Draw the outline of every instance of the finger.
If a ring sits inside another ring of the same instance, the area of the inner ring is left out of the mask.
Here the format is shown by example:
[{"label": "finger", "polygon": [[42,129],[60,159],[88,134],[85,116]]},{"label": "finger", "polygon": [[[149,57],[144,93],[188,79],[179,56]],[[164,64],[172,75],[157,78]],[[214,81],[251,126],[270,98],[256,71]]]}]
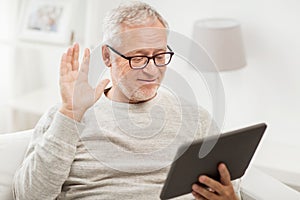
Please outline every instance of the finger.
[{"label": "finger", "polygon": [[223,189],[222,190],[222,185],[217,181],[206,176],[200,176],[198,180],[199,180],[199,182],[204,184],[209,187],[210,192],[214,192],[214,191],[220,194],[221,194]]},{"label": "finger", "polygon": [[73,47],[69,47],[67,53],[67,62],[71,63],[72,62],[73,52]]},{"label": "finger", "polygon": [[67,63],[66,59],[68,58],[66,58],[67,56],[65,52],[62,56],[61,60],[60,69],[60,74],[61,76],[65,75],[68,71],[67,67]]},{"label": "finger", "polygon": [[219,179],[221,179],[221,183],[228,186],[231,185],[231,179],[230,174],[225,164],[223,163],[221,163],[218,168],[221,178]]},{"label": "finger", "polygon": [[105,88],[110,81],[109,79],[105,79],[101,81],[97,86],[95,90],[95,101],[96,101],[100,98],[103,93],[105,89]]},{"label": "finger", "polygon": [[196,184],[193,184],[192,189],[193,191],[206,198],[206,199],[210,199],[211,200],[216,199],[218,198],[217,194],[214,193],[209,191],[206,189]]},{"label": "finger", "polygon": [[73,52],[73,48],[72,47],[68,48],[68,49],[66,57],[66,62],[67,70],[70,71],[72,70],[72,62],[71,64],[72,60]]},{"label": "finger", "polygon": [[79,44],[77,43],[75,43],[73,47],[74,51],[73,49],[72,65],[72,69],[73,71],[77,71],[79,67],[79,60],[78,62],[79,54]]},{"label": "finger", "polygon": [[207,200],[207,199],[197,193],[193,191],[192,192],[193,197],[194,196],[196,200]]},{"label": "finger", "polygon": [[89,49],[87,47],[84,52],[83,61],[82,59],[81,67],[80,71],[86,74],[87,76],[89,69],[90,53]]}]

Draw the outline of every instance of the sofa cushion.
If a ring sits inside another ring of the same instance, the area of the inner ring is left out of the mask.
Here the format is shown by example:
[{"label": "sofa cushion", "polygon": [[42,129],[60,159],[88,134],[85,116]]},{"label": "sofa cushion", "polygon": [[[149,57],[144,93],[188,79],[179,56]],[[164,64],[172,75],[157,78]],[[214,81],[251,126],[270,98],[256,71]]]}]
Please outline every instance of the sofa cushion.
[{"label": "sofa cushion", "polygon": [[29,130],[25,131],[17,132],[14,133],[0,134],[0,163],[1,161],[0,170],[0,200],[9,200],[13,199],[11,187],[15,171],[16,171],[21,164],[23,160],[26,151],[33,132],[33,130]]},{"label": "sofa cushion", "polygon": [[287,186],[278,180],[271,176],[263,172],[259,169],[253,166],[248,169],[247,168],[246,174],[242,177],[241,186],[242,199],[245,200],[266,200],[281,199],[296,200],[300,199],[300,193]]}]

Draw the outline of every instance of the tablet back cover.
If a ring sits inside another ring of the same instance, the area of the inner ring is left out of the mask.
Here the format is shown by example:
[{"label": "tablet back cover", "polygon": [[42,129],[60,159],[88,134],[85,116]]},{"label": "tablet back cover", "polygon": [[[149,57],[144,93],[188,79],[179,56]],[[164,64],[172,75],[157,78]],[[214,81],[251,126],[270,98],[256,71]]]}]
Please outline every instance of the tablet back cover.
[{"label": "tablet back cover", "polygon": [[[169,199],[192,192],[192,183],[198,183],[197,178],[198,180],[199,175],[206,175],[216,180],[220,179],[217,167],[220,162],[225,163],[231,174],[231,180],[237,179],[243,176],[260,141],[266,128],[266,124],[262,123],[220,135],[217,142],[212,150],[203,158],[199,159],[198,154],[204,140],[197,141],[188,147],[180,147],[177,154],[181,156],[175,161],[173,163],[170,169],[160,196],[161,199]],[[206,141],[215,139],[215,137],[211,137]],[[187,150],[182,154],[181,149]]]}]

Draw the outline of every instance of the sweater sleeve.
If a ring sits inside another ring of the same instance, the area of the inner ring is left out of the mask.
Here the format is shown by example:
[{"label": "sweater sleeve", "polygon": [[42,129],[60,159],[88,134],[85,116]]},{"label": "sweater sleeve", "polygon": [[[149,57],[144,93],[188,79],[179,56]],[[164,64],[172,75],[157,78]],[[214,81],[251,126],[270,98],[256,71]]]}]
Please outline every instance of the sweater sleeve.
[{"label": "sweater sleeve", "polygon": [[75,156],[77,144],[79,140],[79,133],[84,129],[84,125],[69,118],[58,112],[58,106],[56,106],[41,118],[34,130],[33,136],[22,164],[15,174],[12,188],[13,190],[14,199],[24,199],[28,200],[35,199],[55,199],[60,194],[62,186],[69,174],[71,166]]}]

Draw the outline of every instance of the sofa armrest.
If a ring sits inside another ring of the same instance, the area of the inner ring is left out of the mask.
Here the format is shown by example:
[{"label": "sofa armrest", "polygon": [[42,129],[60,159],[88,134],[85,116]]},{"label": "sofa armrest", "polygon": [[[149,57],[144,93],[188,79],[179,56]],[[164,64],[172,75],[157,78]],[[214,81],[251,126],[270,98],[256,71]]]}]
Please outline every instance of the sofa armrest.
[{"label": "sofa armrest", "polygon": [[247,171],[241,182],[241,191],[242,199],[245,200],[259,200],[280,199],[299,200],[300,198],[300,193],[297,191],[287,186],[276,179],[266,174],[255,167],[250,167]]},{"label": "sofa armrest", "polygon": [[33,131],[31,128],[31,130],[16,132],[14,133],[0,134],[0,163],[1,161],[0,170],[0,200],[12,200],[12,193],[11,188],[14,175],[16,170],[18,169],[22,162],[32,135]]}]

